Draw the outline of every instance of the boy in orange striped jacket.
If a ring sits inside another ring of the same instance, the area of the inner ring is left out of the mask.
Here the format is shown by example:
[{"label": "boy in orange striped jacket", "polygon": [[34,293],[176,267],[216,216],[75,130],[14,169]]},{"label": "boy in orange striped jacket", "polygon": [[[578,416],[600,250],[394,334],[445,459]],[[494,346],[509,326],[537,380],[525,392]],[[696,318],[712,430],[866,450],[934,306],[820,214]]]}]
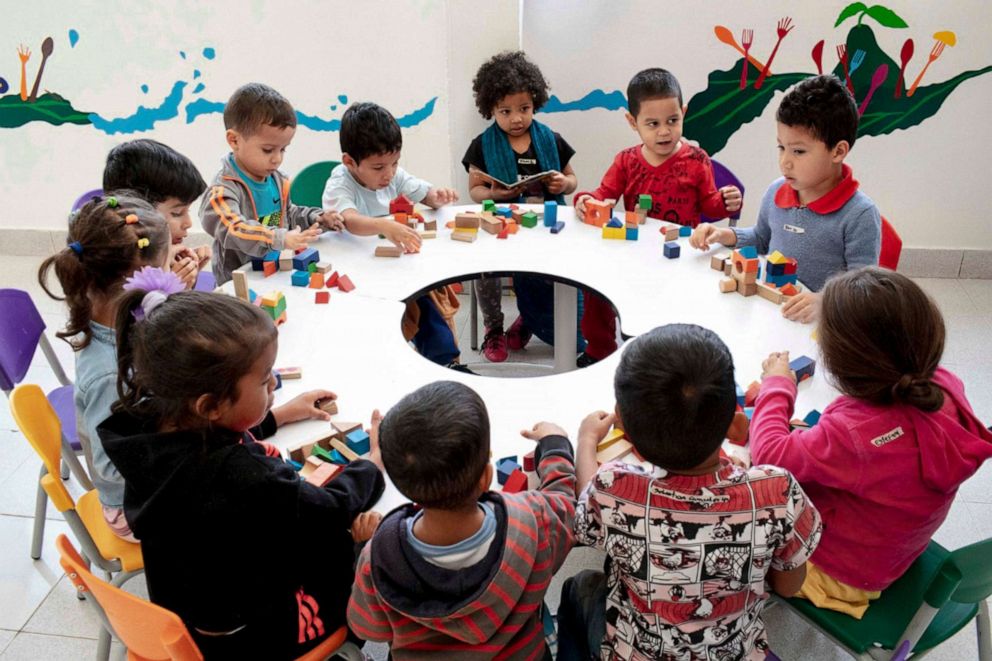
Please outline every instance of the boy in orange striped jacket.
[{"label": "boy in orange striped jacket", "polygon": [[571,444],[560,427],[544,421],[522,435],[536,441],[535,464],[541,482],[537,490],[512,493],[489,491],[494,469],[490,461],[490,432],[487,411],[479,395],[465,385],[449,381],[431,383],[406,396],[386,414],[378,432],[384,467],[399,491],[415,502],[389,512],[359,559],[347,615],[350,629],[360,638],[390,643],[392,659],[431,659],[446,655],[460,660],[549,658],[542,621],[542,605],[547,586],[571,549],[575,500],[575,474]]},{"label": "boy in orange striped jacket", "polygon": [[200,210],[201,225],[214,239],[213,273],[219,285],[231,280],[231,273],[251,257],[261,257],[271,250],[304,248],[322,232],[321,225],[328,229],[343,230],[343,220],[338,212],[294,205],[289,200],[289,179],[278,169],[286,149],[293,139],[297,123],[295,112],[290,103],[272,88],[258,83],[249,83],[237,89],[226,104],[224,115],[227,141],[232,152],[223,159],[221,169],[206,192]]}]

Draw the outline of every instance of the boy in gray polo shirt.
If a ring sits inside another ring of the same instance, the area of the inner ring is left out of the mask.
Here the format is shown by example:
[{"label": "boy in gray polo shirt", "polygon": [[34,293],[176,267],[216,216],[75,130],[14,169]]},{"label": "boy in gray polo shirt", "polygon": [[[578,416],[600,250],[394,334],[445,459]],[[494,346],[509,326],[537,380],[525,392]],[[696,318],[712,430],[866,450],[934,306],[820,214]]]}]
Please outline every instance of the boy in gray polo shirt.
[{"label": "boy in gray polo shirt", "polygon": [[807,78],[784,97],[776,115],[780,171],[783,176],[772,183],[763,196],[756,225],[748,228],[719,228],[711,224],[701,224],[693,232],[689,244],[704,251],[716,243],[731,247],[755,246],[760,254],[777,251],[798,261],[798,276],[807,289],[783,304],[783,315],[788,319],[809,323],[817,318],[819,294],[827,279],[836,273],[878,263],[881,240],[881,216],[873,201],[859,189],[851,168],[843,162],[855,142],[858,125],[858,113],[855,102],[841,81],[831,74]]}]

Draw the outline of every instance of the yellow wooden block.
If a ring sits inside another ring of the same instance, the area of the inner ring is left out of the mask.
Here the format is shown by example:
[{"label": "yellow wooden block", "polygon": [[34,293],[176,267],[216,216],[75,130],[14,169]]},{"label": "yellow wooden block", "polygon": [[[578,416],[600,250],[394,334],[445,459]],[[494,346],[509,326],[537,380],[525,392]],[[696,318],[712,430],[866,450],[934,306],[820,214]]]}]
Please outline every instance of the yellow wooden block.
[{"label": "yellow wooden block", "polygon": [[626,240],[626,231],[625,227],[615,228],[604,226],[602,229],[602,237],[605,239],[609,239]]},{"label": "yellow wooden block", "polygon": [[628,454],[633,450],[633,445],[625,439],[621,439],[616,442],[606,449],[597,453],[597,460],[599,464],[604,464],[619,459]]},{"label": "yellow wooden block", "polygon": [[597,446],[597,452],[600,452],[608,448],[620,440],[626,438],[623,429],[613,428],[607,435]]},{"label": "yellow wooden block", "polygon": [[782,264],[787,263],[788,259],[780,251],[776,250],[767,257],[767,262],[774,264]]}]

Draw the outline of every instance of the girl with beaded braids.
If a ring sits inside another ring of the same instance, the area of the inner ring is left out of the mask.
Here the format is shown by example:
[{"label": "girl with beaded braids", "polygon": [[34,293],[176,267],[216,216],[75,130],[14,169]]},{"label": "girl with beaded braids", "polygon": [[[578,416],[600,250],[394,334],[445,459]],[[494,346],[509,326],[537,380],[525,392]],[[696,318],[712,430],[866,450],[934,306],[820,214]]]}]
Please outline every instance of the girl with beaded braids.
[{"label": "girl with beaded braids", "polygon": [[[39,282],[51,298],[65,301],[68,307],[68,322],[56,336],[67,341],[75,351],[74,401],[78,423],[77,430],[86,458],[91,479],[98,492],[104,516],[113,531],[121,537],[134,541],[122,511],[124,486],[122,478],[107,456],[96,434],[96,426],[110,415],[111,404],[117,399],[116,381],[117,369],[114,329],[117,298],[127,277],[143,266],[162,266],[167,258],[171,238],[167,222],[151,205],[126,191],[90,201],[70,218],[66,247],[45,260],[39,270]],[[48,285],[53,270],[63,295]]]},{"label": "girl with beaded braids", "polygon": [[797,389],[787,353],[773,353],[763,364],[763,377],[749,438],[753,463],[778,465],[792,472],[821,513],[824,525],[821,542],[807,566],[807,575],[800,594],[818,606],[861,617],[873,599],[901,575],[922,552],[947,515],[958,488],[992,455],[992,435],[973,413],[960,380],[940,365],[946,330],[937,305],[915,283],[903,275],[875,267],[866,267],[831,278],[822,291],[819,337],[823,366],[842,395],[829,405],[813,428],[790,431]]}]

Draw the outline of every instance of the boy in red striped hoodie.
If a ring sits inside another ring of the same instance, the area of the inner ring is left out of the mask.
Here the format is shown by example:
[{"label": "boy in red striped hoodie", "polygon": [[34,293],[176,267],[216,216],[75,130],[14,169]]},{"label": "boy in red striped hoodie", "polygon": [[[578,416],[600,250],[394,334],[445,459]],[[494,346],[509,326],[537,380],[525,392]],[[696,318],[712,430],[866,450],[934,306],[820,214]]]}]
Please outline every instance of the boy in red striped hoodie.
[{"label": "boy in red striped hoodie", "polygon": [[414,502],[388,513],[359,559],[347,617],[352,632],[367,640],[389,642],[393,659],[425,659],[447,654],[462,659],[530,659],[551,658],[543,636],[542,602],[552,577],[571,549],[575,496],[575,474],[572,447],[563,429],[546,421],[521,434],[537,442],[534,461],[541,482],[537,490],[512,494],[489,491],[493,475],[488,414],[480,396],[465,385],[448,381],[429,384],[404,397],[384,418],[378,433],[384,466],[399,491]]}]

